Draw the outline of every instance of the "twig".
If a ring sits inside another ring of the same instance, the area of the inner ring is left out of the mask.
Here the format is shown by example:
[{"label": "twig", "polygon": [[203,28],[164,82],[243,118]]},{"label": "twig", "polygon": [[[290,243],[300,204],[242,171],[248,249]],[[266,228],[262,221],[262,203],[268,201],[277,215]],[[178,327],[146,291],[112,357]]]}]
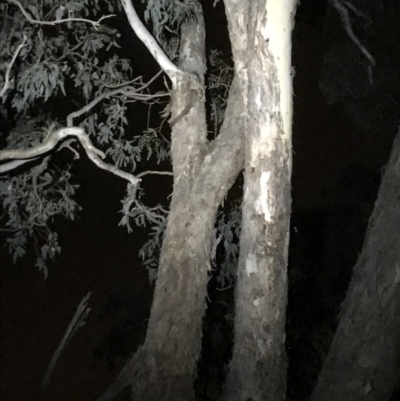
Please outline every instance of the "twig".
[{"label": "twig", "polygon": [[71,113],[67,117],[67,126],[72,128],[73,124],[73,119],[78,117],[82,115],[90,110],[95,106],[102,100],[116,95],[121,94],[131,97],[137,97],[139,98],[143,96],[147,98],[155,96],[153,95],[143,95],[138,92],[148,87],[163,71],[161,70],[145,84],[135,89],[131,89],[127,90],[126,87],[122,87],[103,93],[94,99],[89,103],[81,109]]},{"label": "twig", "polygon": [[338,12],[341,18],[343,26],[351,39],[365,56],[370,62],[374,67],[376,63],[374,58],[367,49],[363,46],[361,42],[355,34],[352,28],[350,18],[347,10],[339,0],[331,0],[334,7]]}]

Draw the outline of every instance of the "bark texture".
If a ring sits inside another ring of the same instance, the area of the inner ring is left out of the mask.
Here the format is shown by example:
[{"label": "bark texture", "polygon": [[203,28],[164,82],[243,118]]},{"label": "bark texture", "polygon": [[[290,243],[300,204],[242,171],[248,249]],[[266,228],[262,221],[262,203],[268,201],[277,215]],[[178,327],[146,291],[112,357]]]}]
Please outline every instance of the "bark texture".
[{"label": "bark texture", "polygon": [[[284,399],[286,390],[285,315],[287,300],[287,268],[290,210],[292,92],[291,63],[291,35],[295,5],[294,1],[257,0],[250,3],[225,0],[231,26],[246,24],[242,29],[247,29],[247,43],[242,41],[236,48],[236,58],[247,57],[238,65],[247,67],[248,75],[243,74],[242,86],[247,84],[246,99],[248,117],[245,134],[245,173],[244,196],[242,208],[242,224],[235,306],[235,339],[233,356],[222,400],[227,401],[257,401]],[[246,7],[248,22],[237,11]]]},{"label": "bark texture", "polygon": [[117,380],[98,401],[110,400],[127,385],[132,383],[132,396],[135,401],[190,401],[194,398],[193,387],[196,365],[201,346],[202,320],[206,305],[207,286],[211,252],[211,244],[217,208],[239,173],[243,169],[244,151],[242,140],[242,100],[237,78],[232,81],[225,117],[219,136],[212,142],[207,141],[206,113],[202,93],[204,89],[205,57],[204,23],[201,9],[198,4],[195,19],[182,26],[182,34],[179,67],[184,71],[176,89],[172,94],[171,108],[173,125],[171,150],[174,176],[174,185],[167,228],[161,252],[158,276],[145,343],[136,353],[123,370]]},{"label": "bark texture", "polygon": [[383,178],[374,210],[370,219],[362,251],[354,270],[348,293],[344,302],[340,321],[330,351],[320,374],[318,383],[312,397],[312,401],[384,401],[389,400],[398,380],[400,369],[400,233],[400,131],[394,142],[392,153]]}]

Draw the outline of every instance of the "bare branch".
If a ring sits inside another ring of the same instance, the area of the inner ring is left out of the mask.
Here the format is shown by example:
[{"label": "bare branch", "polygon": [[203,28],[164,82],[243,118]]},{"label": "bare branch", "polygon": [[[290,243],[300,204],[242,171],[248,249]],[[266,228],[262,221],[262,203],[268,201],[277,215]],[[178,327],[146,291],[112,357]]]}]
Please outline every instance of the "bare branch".
[{"label": "bare branch", "polygon": [[183,73],[168,57],[158,43],[150,33],[145,26],[141,21],[136,12],[132,4],[131,0],[121,0],[122,5],[128,18],[129,23],[136,34],[146,47],[160,66],[170,78],[175,88],[177,81],[177,76]]},{"label": "bare branch", "polygon": [[18,46],[13,56],[11,61],[7,67],[5,78],[5,83],[3,88],[1,89],[0,94],[0,98],[4,95],[9,86],[11,69],[19,53],[24,46],[25,46],[27,38],[26,35],[24,35],[22,43]]},{"label": "bare branch", "polygon": [[0,173],[2,173],[13,170],[22,165],[26,163],[37,159],[39,157],[35,157],[35,158],[23,160],[14,160],[10,162],[6,163],[0,165]]},{"label": "bare branch", "polygon": [[100,26],[102,21],[108,18],[114,17],[116,14],[105,15],[107,16],[102,16],[99,20],[95,21],[90,20],[82,18],[73,18],[57,19],[53,21],[43,21],[37,20],[31,17],[18,0],[7,0],[11,3],[16,5],[28,21],[34,24],[55,26],[53,25],[69,22],[85,22],[91,24],[96,30]]},{"label": "bare branch", "polygon": [[344,5],[338,0],[331,0],[334,8],[336,9],[340,16],[344,27],[350,38],[370,62],[374,67],[376,63],[374,58],[361,42],[355,34],[352,28],[350,19],[348,11]]}]

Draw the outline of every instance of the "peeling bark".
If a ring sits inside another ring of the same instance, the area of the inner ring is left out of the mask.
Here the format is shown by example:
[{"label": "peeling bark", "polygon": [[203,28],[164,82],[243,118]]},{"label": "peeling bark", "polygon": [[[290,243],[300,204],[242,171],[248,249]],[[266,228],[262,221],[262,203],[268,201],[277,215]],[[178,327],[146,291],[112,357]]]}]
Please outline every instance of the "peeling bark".
[{"label": "peeling bark", "polygon": [[[284,399],[286,390],[285,322],[287,299],[287,266],[289,234],[290,206],[292,93],[291,62],[291,35],[295,1],[254,0],[248,8],[247,49],[243,49],[245,42],[238,45],[236,57],[247,57],[248,76],[247,103],[248,117],[245,134],[245,177],[239,264],[235,300],[235,339],[233,355],[222,399],[226,401],[255,401]],[[232,11],[244,6],[234,1],[225,0],[225,4],[231,4],[231,25],[240,25],[245,19]],[[242,59],[241,65],[247,65]]]},{"label": "peeling bark", "polygon": [[394,142],[392,153],[383,178],[374,210],[370,219],[360,257],[354,268],[354,272],[347,295],[342,308],[341,319],[330,350],[319,376],[319,380],[311,399],[315,401],[389,401],[398,380],[400,369],[400,260],[399,256],[400,242],[400,130]]}]

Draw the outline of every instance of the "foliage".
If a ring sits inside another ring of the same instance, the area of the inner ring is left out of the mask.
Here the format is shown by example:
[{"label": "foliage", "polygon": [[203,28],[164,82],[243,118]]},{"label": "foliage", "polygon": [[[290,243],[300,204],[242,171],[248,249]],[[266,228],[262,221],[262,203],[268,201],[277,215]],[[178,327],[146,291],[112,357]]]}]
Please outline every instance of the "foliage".
[{"label": "foliage", "polygon": [[157,223],[153,224],[151,233],[150,234],[150,238],[141,248],[139,252],[139,256],[143,261],[149,275],[149,279],[151,283],[154,283],[157,278],[158,272],[158,263],[161,247],[164,237],[165,231],[167,224],[167,218],[163,219],[160,219]]},{"label": "foliage", "polygon": [[[96,26],[89,21],[95,21],[100,10],[116,11],[120,6],[119,2],[79,0],[65,3],[55,0],[46,0],[37,5],[25,0],[20,3],[26,14],[12,1],[0,4],[1,23],[0,42],[0,89],[6,84],[7,69],[19,45],[24,44],[10,70],[9,85],[2,98],[2,115],[7,117],[7,129],[11,129],[7,137],[2,133],[8,148],[27,148],[37,145],[45,139],[50,130],[42,127],[53,127],[66,118],[68,109],[80,108],[106,91],[127,82],[131,75],[130,62],[111,52],[112,47],[118,47],[119,33],[104,23]],[[72,198],[77,186],[70,183],[71,173],[68,167],[61,171],[53,161],[49,162],[50,154],[42,162],[30,170],[20,169],[0,177],[2,209],[2,219],[11,235],[8,242],[14,260],[25,253],[29,236],[33,236],[38,259],[37,266],[47,275],[46,260],[51,259],[60,251],[56,233],[52,229],[52,220],[58,214],[72,220],[80,209]],[[126,98],[117,97],[104,100],[102,109],[87,116],[82,125],[99,145],[111,145],[106,152],[117,166],[126,166],[129,161],[134,169],[142,151],[147,149],[147,158],[153,154],[150,145],[155,144],[154,152],[160,161],[167,157],[167,152],[161,149],[162,139],[157,137],[157,131],[149,131],[142,137],[138,135],[131,139],[126,139],[124,129],[128,122],[126,116]],[[63,99],[67,101],[62,110],[54,110],[50,103]],[[53,21],[67,18],[83,18],[87,20],[52,24]],[[31,117],[39,114],[37,110],[51,110],[52,114],[41,113],[39,117]]]},{"label": "foliage", "polygon": [[[131,62],[111,50],[119,47],[119,33],[104,22],[100,24],[91,24],[105,9],[117,13],[119,2],[82,0],[63,3],[57,0],[46,0],[39,6],[25,0],[20,2],[27,15],[12,1],[0,5],[3,28],[0,33],[0,89],[4,86],[7,69],[18,46],[24,44],[11,71],[10,84],[2,99],[2,114],[8,114],[8,126],[12,128],[6,139],[7,148],[29,148],[42,142],[56,125],[65,126],[62,122],[67,116],[67,110],[77,110],[103,96],[99,107],[87,110],[75,124],[79,123],[117,168],[134,171],[140,162],[154,157],[158,164],[170,158],[169,141],[162,133],[162,127],[154,128],[148,126],[142,134],[132,134],[126,129],[129,123],[127,115],[132,100],[126,93],[110,96],[104,95],[125,85],[133,90],[144,84],[140,76],[132,80]],[[37,265],[47,277],[46,261],[53,258],[61,250],[53,224],[56,214],[73,220],[80,208],[72,198],[78,186],[71,183],[70,165],[60,168],[51,153],[43,159],[36,160],[33,168],[16,170],[0,177],[0,196],[3,210],[2,221],[11,235],[7,242],[14,259],[23,256],[29,243],[28,238],[32,236],[37,256]],[[130,213],[125,213],[120,222],[131,233],[131,220],[138,226],[151,225],[151,237],[139,252],[152,280],[156,279],[159,254],[169,213],[161,206],[147,207],[140,200],[143,190],[132,205],[128,196],[122,203],[131,205]],[[179,43],[178,29],[183,22],[193,16],[193,1],[149,0],[146,6],[145,21],[151,20],[154,33],[172,58],[176,56]],[[216,229],[217,238],[225,238],[218,246],[218,252],[224,255],[219,281],[223,288],[234,280],[237,254],[237,244],[240,215],[235,207],[229,214],[220,213]],[[220,52],[212,50],[210,58],[212,69],[209,79],[209,89],[212,101],[211,117],[217,132],[223,120],[227,96],[232,77],[232,69],[224,63]],[[63,100],[63,109],[55,111],[52,102]],[[85,19],[53,24],[57,20],[66,18]],[[145,102],[150,105],[156,101],[149,97]],[[37,110],[50,110],[52,113],[41,112]]]},{"label": "foliage", "polygon": [[[39,164],[27,171],[14,176],[10,175],[0,178],[0,194],[1,206],[4,212],[2,217],[5,221],[6,229],[11,235],[7,240],[9,250],[13,257],[14,263],[19,257],[24,256],[29,237],[33,238],[35,250],[38,255],[36,265],[46,278],[48,271],[45,261],[54,258],[60,251],[57,234],[52,229],[53,218],[60,215],[70,219],[74,219],[75,214],[80,208],[73,199],[77,186],[70,183],[71,173],[67,165],[62,171],[55,164],[49,165],[49,158],[47,157]],[[7,143],[9,148],[27,147],[36,145],[49,133],[43,129],[44,116],[38,116],[18,122],[7,138]]]},{"label": "foliage", "polygon": [[142,135],[134,135],[131,141],[123,138],[113,140],[106,152],[112,159],[114,164],[118,167],[126,167],[131,164],[132,166],[132,170],[135,170],[137,163],[141,162],[143,156],[146,157],[147,162],[152,156],[155,156],[158,164],[165,160],[169,159],[170,155],[168,150],[169,148],[169,141],[162,136],[159,128],[157,129],[149,127],[144,131]]}]

